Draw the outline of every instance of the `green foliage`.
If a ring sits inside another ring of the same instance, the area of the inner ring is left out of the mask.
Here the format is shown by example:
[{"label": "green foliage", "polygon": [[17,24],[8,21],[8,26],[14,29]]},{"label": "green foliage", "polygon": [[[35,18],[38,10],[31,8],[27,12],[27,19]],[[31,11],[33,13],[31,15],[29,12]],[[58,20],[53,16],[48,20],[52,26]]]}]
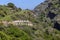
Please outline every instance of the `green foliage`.
[{"label": "green foliage", "polygon": [[[31,40],[31,38],[28,34],[17,27],[13,26],[14,25],[9,25],[8,28],[2,27],[5,29],[0,30],[0,39],[3,40]],[[1,27],[0,26],[0,28],[1,28]],[[2,30],[3,30],[3,31],[2,32]]]},{"label": "green foliage", "polygon": [[8,7],[14,8],[16,6],[12,3],[8,3],[8,5],[7,3]]}]

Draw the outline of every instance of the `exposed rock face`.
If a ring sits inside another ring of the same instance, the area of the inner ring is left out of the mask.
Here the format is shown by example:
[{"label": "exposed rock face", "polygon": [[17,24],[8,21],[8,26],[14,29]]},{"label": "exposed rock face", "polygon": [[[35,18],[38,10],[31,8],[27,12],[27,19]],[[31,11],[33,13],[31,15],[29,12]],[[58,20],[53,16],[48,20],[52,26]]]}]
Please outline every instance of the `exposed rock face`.
[{"label": "exposed rock face", "polygon": [[[60,24],[59,20],[60,22],[59,18],[60,20],[59,16],[60,18],[60,0],[47,0],[45,1],[34,8],[34,10],[37,16],[37,18],[42,17],[40,16],[43,12],[45,15],[46,16],[42,18],[45,20],[45,24],[47,21],[47,25],[49,21],[46,20],[49,20],[54,24],[55,28],[59,30],[60,30],[59,27],[60,29],[60,26],[58,25],[58,28],[57,25],[58,23],[59,25]],[[55,22],[56,22],[56,23],[55,24]]]}]

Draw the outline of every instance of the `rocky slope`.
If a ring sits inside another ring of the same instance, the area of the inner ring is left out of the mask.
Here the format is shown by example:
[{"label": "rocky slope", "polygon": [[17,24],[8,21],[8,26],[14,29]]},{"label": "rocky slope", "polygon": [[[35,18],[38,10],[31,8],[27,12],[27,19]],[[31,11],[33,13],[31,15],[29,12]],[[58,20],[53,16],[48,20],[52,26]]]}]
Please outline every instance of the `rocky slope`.
[{"label": "rocky slope", "polygon": [[[34,8],[34,11],[36,15],[38,21],[41,21],[39,22],[43,24],[42,27],[45,27],[41,29],[45,29],[43,30],[49,33],[47,34],[50,35],[52,39],[48,39],[51,40],[59,40],[60,38],[60,37],[57,37],[57,35],[60,35],[59,33],[56,34],[55,32],[56,30],[60,32],[60,0],[45,0],[45,1]],[[42,24],[40,24],[40,25],[41,25]],[[52,35],[51,36],[51,34],[52,34]],[[49,37],[48,36],[48,38],[49,38]],[[54,37],[54,38],[53,39],[53,37]],[[55,37],[56,37],[56,38],[55,39]]]},{"label": "rocky slope", "polygon": [[[58,24],[60,24],[59,20],[60,22],[60,17],[59,19],[60,15],[60,1],[58,0],[47,0],[45,1],[39,5],[37,6],[36,7],[34,10],[35,11],[37,16],[43,15],[42,16],[44,15],[43,19],[45,17],[47,19],[48,19],[48,20],[47,20],[44,21],[50,22],[48,21],[49,19],[50,21],[53,22],[54,25],[57,21]],[[38,18],[39,18],[39,17],[38,16]],[[60,26],[59,27],[60,29]]]}]

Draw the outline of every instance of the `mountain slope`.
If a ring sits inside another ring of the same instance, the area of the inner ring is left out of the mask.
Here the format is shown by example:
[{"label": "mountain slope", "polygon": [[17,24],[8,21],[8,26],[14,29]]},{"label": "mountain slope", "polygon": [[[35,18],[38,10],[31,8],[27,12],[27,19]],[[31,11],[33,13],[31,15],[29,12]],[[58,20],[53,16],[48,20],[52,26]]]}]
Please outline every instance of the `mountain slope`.
[{"label": "mountain slope", "polygon": [[9,21],[13,22],[11,21],[22,20],[29,20],[33,25],[34,26],[22,25],[15,25],[11,24],[5,25],[2,23],[0,23],[0,40],[60,40],[60,21],[59,23],[60,19],[60,12],[59,14],[60,8],[59,10],[60,6],[60,2],[59,4],[60,1],[58,0],[46,0],[46,1],[42,3],[37,6],[36,6],[34,10],[28,10],[30,9],[22,10],[21,8],[17,8],[14,4],[10,3],[9,3],[6,5],[0,5],[0,22],[5,21],[9,22]]},{"label": "mountain slope", "polygon": [[[42,29],[44,29],[45,32],[47,32],[48,34],[46,34],[48,39],[49,38],[48,40],[59,40],[60,38],[59,36],[57,37],[57,35],[60,35],[59,33],[60,33],[60,18],[59,17],[60,17],[60,0],[45,0],[45,1],[34,8],[34,11],[36,15],[36,18],[38,21],[40,21],[41,24],[40,25],[42,24]],[[59,33],[56,34],[55,32],[58,32],[59,31]],[[51,36],[51,39],[50,39],[50,36]],[[43,33],[45,33],[42,31]],[[50,35],[48,36],[48,35]],[[51,35],[52,34],[52,35]],[[55,37],[56,37],[56,38]],[[47,39],[46,40],[47,40]]]},{"label": "mountain slope", "polygon": [[[40,18],[41,16],[42,15],[44,20],[42,21],[46,20],[45,21],[49,22],[50,21],[54,24],[57,22],[59,25],[60,23],[59,24],[60,18],[59,19],[60,15],[60,1],[58,0],[47,0],[43,3],[42,3],[35,8],[34,11],[35,11],[37,16],[38,16],[38,20],[39,18],[42,19]],[[44,18],[45,18],[46,19],[44,19]],[[39,16],[40,16],[40,17],[39,17]],[[49,20],[49,21],[48,21],[48,20]]]}]

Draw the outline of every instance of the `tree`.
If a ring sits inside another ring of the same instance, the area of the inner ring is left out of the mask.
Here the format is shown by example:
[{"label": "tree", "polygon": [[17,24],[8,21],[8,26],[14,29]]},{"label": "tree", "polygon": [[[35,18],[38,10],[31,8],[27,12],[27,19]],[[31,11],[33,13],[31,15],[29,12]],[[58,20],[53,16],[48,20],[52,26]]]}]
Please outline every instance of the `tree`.
[{"label": "tree", "polygon": [[7,3],[8,7],[14,8],[16,6],[12,3],[8,3],[8,5]]}]

